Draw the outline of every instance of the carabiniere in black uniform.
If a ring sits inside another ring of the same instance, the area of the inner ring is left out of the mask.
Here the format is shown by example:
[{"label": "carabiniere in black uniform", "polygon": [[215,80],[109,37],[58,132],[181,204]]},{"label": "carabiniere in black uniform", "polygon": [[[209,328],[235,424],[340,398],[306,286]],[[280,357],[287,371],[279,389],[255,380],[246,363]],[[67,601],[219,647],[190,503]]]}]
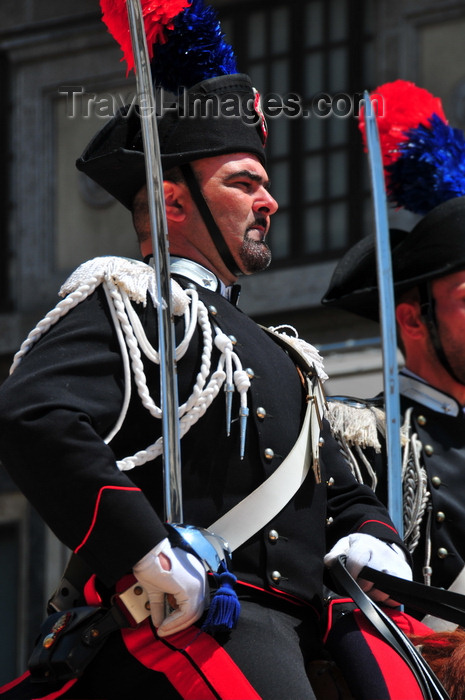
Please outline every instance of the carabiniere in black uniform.
[{"label": "carabiniere in black uniform", "polygon": [[[407,377],[406,381],[401,378],[402,391],[401,396],[402,409],[404,414],[408,408],[412,408],[412,431],[416,432],[422,446],[422,460],[428,476],[428,490],[430,494],[430,501],[424,521],[422,538],[413,555],[414,568],[419,581],[422,575],[430,578],[432,586],[447,588],[459,573],[465,564],[465,524],[463,520],[463,503],[460,497],[463,481],[463,469],[465,469],[465,418],[462,407],[451,397],[420,381]],[[431,555],[428,561],[428,552],[431,547]]]},{"label": "carabiniere in black uniform", "polygon": [[[132,376],[131,400],[123,425],[108,445],[103,438],[110,432],[118,418],[124,398],[124,374],[119,342],[102,285],[53,324],[24,356],[0,391],[0,456],[17,484],[57,535],[97,575],[101,591],[110,591],[141,557],[167,535],[163,522],[161,457],[126,472],[119,471],[115,462],[152,444],[160,432],[160,422],[144,408]],[[239,458],[239,421],[233,420],[227,437],[224,392],[220,392],[201,419],[188,430],[181,443],[185,523],[206,527],[244,498],[280,465],[296,441],[306,407],[306,395],[301,376],[288,354],[264,331],[223,296],[179,275],[176,279],[183,288],[195,287],[211,321],[233,340],[233,347],[251,380],[248,396],[249,414],[244,459]],[[244,600],[258,601],[265,595],[268,603],[309,622],[313,640],[317,639],[316,625],[322,604],[323,556],[338,539],[352,532],[365,532],[389,542],[401,543],[384,509],[368,487],[356,483],[325,423],[321,451],[322,482],[317,484],[312,469],[290,503],[233,554],[233,568],[238,580],[237,591]],[[203,345],[198,326],[178,367],[180,404],[190,393],[200,366]],[[146,301],[132,305],[152,346],[157,347],[156,316],[149,294]],[[251,658],[250,635],[241,635],[241,622],[231,634],[230,652],[241,668]],[[159,398],[159,366],[144,359],[147,384],[156,403]],[[249,674],[271,679],[273,673],[254,662]],[[184,334],[184,318],[176,317],[177,343]],[[215,368],[219,353],[215,349],[211,368]],[[114,634],[108,645],[121,646]],[[238,413],[237,396],[233,408],[233,417]],[[255,654],[261,643],[254,638]],[[115,673],[115,685],[122,681]]]}]

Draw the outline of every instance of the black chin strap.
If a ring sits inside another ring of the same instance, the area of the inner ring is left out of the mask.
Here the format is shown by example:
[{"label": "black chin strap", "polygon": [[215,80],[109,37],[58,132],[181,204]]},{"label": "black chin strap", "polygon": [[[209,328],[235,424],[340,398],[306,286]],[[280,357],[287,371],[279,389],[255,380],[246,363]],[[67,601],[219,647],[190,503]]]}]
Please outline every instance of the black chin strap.
[{"label": "black chin strap", "polygon": [[230,272],[236,277],[241,273],[232,256],[223,236],[213,217],[195,176],[191,165],[188,163],[180,166],[183,176],[190,191],[192,197],[200,213],[209,232],[213,242],[222,260]]},{"label": "black chin strap", "polygon": [[433,346],[440,362],[453,379],[460,384],[464,383],[456,375],[449,362],[444,351],[439,335],[435,310],[435,301],[432,292],[431,282],[427,281],[419,285],[420,299],[420,308],[422,316],[427,326]]}]

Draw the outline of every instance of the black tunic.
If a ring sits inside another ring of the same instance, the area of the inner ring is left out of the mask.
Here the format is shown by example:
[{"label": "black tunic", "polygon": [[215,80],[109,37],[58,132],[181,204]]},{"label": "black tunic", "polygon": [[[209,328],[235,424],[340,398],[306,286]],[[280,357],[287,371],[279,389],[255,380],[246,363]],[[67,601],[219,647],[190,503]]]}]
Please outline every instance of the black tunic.
[{"label": "black tunic", "polygon": [[[134,385],[125,424],[109,446],[102,439],[115,424],[123,399],[123,367],[117,338],[102,286],[53,325],[32,348],[0,389],[0,457],[10,474],[61,541],[81,556],[107,586],[111,586],[167,534],[163,522],[161,458],[124,473],[118,470],[114,461],[148,446],[160,435],[160,423],[143,408]],[[207,307],[215,307],[213,319],[226,334],[237,338],[234,348],[244,367],[254,371],[248,400],[250,410],[244,460],[239,459],[239,422],[233,421],[230,437],[226,436],[224,395],[221,390],[206,413],[181,441],[184,522],[206,527],[248,494],[280,465],[296,441],[305,411],[304,387],[292,359],[258,326],[218,293],[199,288],[199,295]],[[325,444],[321,451],[323,482],[316,485],[312,469],[292,501],[266,526],[233,554],[235,575],[246,583],[301,599],[319,609],[322,594],[323,556],[341,536],[358,530],[394,543],[400,541],[386,512],[369,488],[357,483],[348,470],[336,443],[325,427]],[[198,330],[177,367],[181,403],[190,394],[199,366],[202,347]],[[133,304],[151,343],[156,347],[156,316],[149,299],[146,306]],[[159,393],[159,366],[145,362],[148,385],[155,399]],[[185,320],[176,317],[177,333],[181,337]],[[260,418],[256,409],[266,408],[266,418]],[[270,460],[264,454],[271,447],[275,456]]]},{"label": "black tunic", "polygon": [[[463,409],[453,398],[403,370],[399,375],[401,423],[409,427],[406,434],[407,443],[402,449],[407,449],[411,461],[413,452],[413,443],[419,440],[419,464],[425,469],[427,480],[427,505],[421,521],[418,541],[412,555],[415,581],[428,582],[433,586],[448,588],[465,565],[465,521],[464,516],[465,430],[465,417]],[[364,449],[365,456],[372,465],[377,475],[376,493],[382,502],[387,503],[388,478],[384,435],[384,427],[378,434],[381,451],[376,453],[372,446]],[[347,419],[346,436],[349,442],[357,443],[356,433],[359,427],[354,427],[352,442],[350,425],[359,426],[364,420],[359,410],[371,405],[382,407],[384,396],[380,395],[373,399],[348,399],[348,410],[353,416]],[[364,480],[370,484],[370,477],[365,470],[362,462],[357,460]],[[405,492],[411,482],[404,478],[404,510],[408,507]],[[410,521],[407,510],[404,516],[404,531]],[[337,397],[334,404],[330,398],[330,405],[340,405],[341,397]],[[351,455],[357,459],[357,453],[353,450]],[[336,435],[338,430],[335,423]]]},{"label": "black tunic", "polygon": [[465,472],[465,416],[462,409],[453,398],[425,384],[409,378],[409,387],[415,387],[415,392],[409,391],[401,397],[402,413],[412,407],[412,430],[417,433],[422,445],[421,460],[427,472],[430,497],[431,518],[428,525],[428,512],[422,524],[422,535],[413,557],[415,578],[421,581],[426,558],[426,552],[431,546],[431,585],[448,588],[459,573],[465,564],[464,476]]}]

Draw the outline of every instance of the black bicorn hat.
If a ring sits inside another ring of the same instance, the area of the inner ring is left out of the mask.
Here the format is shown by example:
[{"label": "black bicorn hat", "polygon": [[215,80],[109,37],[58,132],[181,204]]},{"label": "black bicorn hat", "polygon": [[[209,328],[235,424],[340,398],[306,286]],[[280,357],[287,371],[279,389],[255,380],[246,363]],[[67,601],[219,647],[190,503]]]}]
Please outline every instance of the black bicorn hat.
[{"label": "black bicorn hat", "polygon": [[[261,163],[265,165],[265,148],[266,134],[263,121],[257,106],[258,94],[246,74],[230,74],[207,79],[186,90],[157,121],[161,158],[163,170],[204,158],[231,153],[249,153],[257,156]],[[76,163],[76,167],[90,177],[130,210],[135,195],[146,182],[145,160],[142,141],[140,117],[137,109],[125,106],[96,134]]]},{"label": "black bicorn hat", "polygon": [[[465,268],[465,140],[462,132],[449,126],[440,101],[425,90],[405,81],[393,81],[374,90],[371,96],[380,102],[382,109],[378,106],[378,122],[385,174],[387,197],[396,206],[423,216],[410,232],[394,229],[390,230],[390,241],[394,292],[396,299],[404,292],[421,284]],[[370,235],[355,244],[338,262],[327,290],[321,304],[343,309],[372,320],[379,320],[379,304],[375,237]],[[359,126],[364,133],[363,117]]]},{"label": "black bicorn hat", "polygon": [[[416,224],[410,232],[394,229],[390,229],[390,239],[394,293],[396,300],[403,293],[419,285],[465,268],[465,197],[458,197],[449,200],[436,207]],[[334,271],[329,285],[322,299],[322,305],[343,309],[374,321],[379,320],[379,304],[375,237],[370,235],[357,242],[339,261]]]},{"label": "black bicorn hat", "polygon": [[[148,38],[152,36],[154,43],[150,47],[154,85],[176,95],[172,102],[162,108],[157,124],[163,171],[203,158],[231,153],[246,153],[255,155],[265,165],[266,122],[260,104],[260,96],[247,75],[237,72],[235,59],[231,47],[226,44],[213,8],[204,5],[202,0],[193,0],[189,3],[177,0],[177,3],[159,2],[158,14],[151,18],[156,2],[142,2]],[[145,162],[139,112],[137,108],[125,106],[95,135],[75,164],[78,169],[86,174],[129,209],[136,193],[146,182]],[[125,52],[128,68],[132,66],[130,43],[115,1],[101,0],[104,21]],[[160,13],[175,5],[179,14],[160,27]],[[149,32],[146,24],[153,19],[155,23]]]}]

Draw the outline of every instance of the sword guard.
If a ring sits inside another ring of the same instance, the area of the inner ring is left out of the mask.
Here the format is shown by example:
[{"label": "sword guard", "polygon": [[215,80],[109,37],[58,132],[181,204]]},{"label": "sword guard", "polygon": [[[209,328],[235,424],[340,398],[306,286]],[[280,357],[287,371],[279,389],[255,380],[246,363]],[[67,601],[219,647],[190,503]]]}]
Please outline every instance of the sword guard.
[{"label": "sword guard", "polygon": [[169,537],[171,545],[180,547],[196,556],[203,564],[207,572],[217,573],[222,565],[228,570],[231,559],[231,551],[227,542],[220,536],[200,527],[190,525],[169,523],[165,525],[169,531]]}]

